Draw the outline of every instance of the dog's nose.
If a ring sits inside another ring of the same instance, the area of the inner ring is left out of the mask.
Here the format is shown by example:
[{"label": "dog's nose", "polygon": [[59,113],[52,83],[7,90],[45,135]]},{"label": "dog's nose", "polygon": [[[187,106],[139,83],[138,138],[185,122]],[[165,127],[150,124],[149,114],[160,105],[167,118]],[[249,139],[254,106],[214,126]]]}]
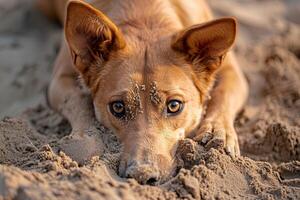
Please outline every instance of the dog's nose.
[{"label": "dog's nose", "polygon": [[129,178],[133,178],[137,180],[140,184],[144,184],[155,185],[159,180],[159,172],[158,168],[148,164],[143,164],[141,165],[132,165],[127,168],[126,173],[126,177]]}]

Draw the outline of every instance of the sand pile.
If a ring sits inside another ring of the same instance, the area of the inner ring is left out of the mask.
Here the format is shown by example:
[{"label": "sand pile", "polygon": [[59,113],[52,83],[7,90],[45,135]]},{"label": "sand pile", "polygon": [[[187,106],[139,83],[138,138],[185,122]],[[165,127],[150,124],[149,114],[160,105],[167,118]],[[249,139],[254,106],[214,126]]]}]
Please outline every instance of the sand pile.
[{"label": "sand pile", "polygon": [[[103,138],[110,141],[110,148],[106,148],[103,156],[95,157],[83,166],[79,165],[62,152],[55,153],[51,147],[68,131],[68,124],[62,119],[58,120],[61,128],[60,130],[50,126],[45,129],[44,119],[35,122],[14,118],[7,118],[0,123],[1,135],[1,157],[6,165],[1,165],[0,180],[2,184],[0,194],[8,199],[42,199],[46,197],[50,199],[88,199],[92,198],[103,199],[175,199],[179,198],[196,199],[210,199],[214,198],[225,199],[257,198],[268,199],[273,197],[278,199],[289,198],[295,199],[300,198],[300,162],[296,161],[272,165],[266,162],[255,161],[246,157],[232,158],[224,154],[221,150],[208,149],[188,139],[182,141],[178,149],[178,158],[182,167],[177,175],[160,186],[147,186],[139,185],[134,179],[128,180],[122,179],[116,175],[120,148],[114,135],[106,131],[103,127],[99,127],[99,132]],[[33,116],[48,114],[47,118],[61,118],[46,107],[40,107],[29,112]],[[50,133],[38,133],[37,131],[41,126]],[[277,148],[281,148],[280,144]]]},{"label": "sand pile", "polygon": [[[258,42],[248,37],[243,37],[237,48],[238,58],[247,76],[251,88],[249,101],[236,120],[236,126],[243,156],[236,158],[229,157],[220,149],[209,149],[189,139],[181,141],[177,151],[178,167],[178,173],[163,184],[155,186],[141,185],[132,179],[122,179],[117,175],[120,153],[122,149],[115,135],[99,124],[95,134],[105,143],[103,154],[93,158],[81,166],[60,150],[60,140],[70,134],[71,128],[67,121],[48,107],[42,97],[45,87],[50,76],[51,64],[56,53],[54,44],[50,45],[45,52],[48,56],[39,56],[36,65],[35,74],[27,72],[21,77],[16,73],[11,73],[18,82],[17,90],[11,81],[4,82],[15,93],[20,90],[25,93],[32,87],[33,93],[38,95],[38,99],[33,101],[29,95],[25,97],[27,103],[18,103],[25,111],[15,117],[5,117],[0,122],[0,199],[150,199],[300,199],[300,67],[300,27],[281,19],[281,23],[274,25],[274,35]],[[4,58],[10,51],[0,45],[0,57]],[[18,42],[22,44],[37,30],[33,29]],[[14,99],[17,95],[10,96],[1,89],[1,94],[5,95],[6,103],[8,98]],[[242,32],[248,32],[249,25],[241,25]],[[28,47],[22,46],[11,51],[24,51]],[[28,6],[18,8],[27,14]],[[2,36],[6,34],[0,29],[0,43]],[[58,43],[59,36],[50,39]],[[27,22],[36,22],[30,16]],[[56,33],[57,27],[51,30]],[[32,57],[31,63],[37,58]],[[44,20],[38,26],[42,27]],[[256,21],[252,19],[246,23]],[[1,55],[1,48],[5,53]],[[28,105],[35,105],[29,109]],[[249,5],[253,1],[247,1]],[[37,101],[41,103],[33,104]]]},{"label": "sand pile", "polygon": [[241,133],[240,139],[244,153],[248,155],[252,154],[259,159],[271,161],[287,161],[295,159],[300,160],[300,148],[299,144],[300,140],[300,79],[299,45],[300,29],[293,26],[291,26],[281,35],[273,38],[259,46],[245,51],[249,59],[253,60],[252,65],[255,65],[256,71],[248,74],[249,81],[252,86],[253,93],[250,97],[249,103],[241,115],[237,120],[237,124]]}]

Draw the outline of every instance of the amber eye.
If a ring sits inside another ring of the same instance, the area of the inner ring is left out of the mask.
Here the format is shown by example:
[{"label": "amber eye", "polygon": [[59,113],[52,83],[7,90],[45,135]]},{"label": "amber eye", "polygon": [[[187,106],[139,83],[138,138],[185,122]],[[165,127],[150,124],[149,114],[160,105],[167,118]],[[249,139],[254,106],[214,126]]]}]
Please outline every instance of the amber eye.
[{"label": "amber eye", "polygon": [[182,111],[183,107],[183,103],[181,101],[177,100],[170,100],[167,104],[167,113],[172,115],[177,114],[178,114]]},{"label": "amber eye", "polygon": [[120,118],[124,116],[125,114],[125,105],[123,101],[116,101],[111,103],[110,104],[110,111],[115,117]]}]

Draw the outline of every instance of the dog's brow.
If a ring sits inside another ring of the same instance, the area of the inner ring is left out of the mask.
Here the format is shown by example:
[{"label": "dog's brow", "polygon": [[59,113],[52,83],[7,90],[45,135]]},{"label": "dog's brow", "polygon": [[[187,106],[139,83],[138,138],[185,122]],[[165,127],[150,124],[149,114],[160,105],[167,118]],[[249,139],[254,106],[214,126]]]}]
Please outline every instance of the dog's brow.
[{"label": "dog's brow", "polygon": [[188,89],[182,88],[174,88],[172,89],[160,89],[159,92],[166,93],[172,93],[177,92],[181,93],[183,91],[190,91]]},{"label": "dog's brow", "polygon": [[130,91],[126,90],[120,90],[122,91],[113,92],[115,93],[110,96],[112,96],[111,99],[118,98],[119,97],[123,97],[127,95]]}]

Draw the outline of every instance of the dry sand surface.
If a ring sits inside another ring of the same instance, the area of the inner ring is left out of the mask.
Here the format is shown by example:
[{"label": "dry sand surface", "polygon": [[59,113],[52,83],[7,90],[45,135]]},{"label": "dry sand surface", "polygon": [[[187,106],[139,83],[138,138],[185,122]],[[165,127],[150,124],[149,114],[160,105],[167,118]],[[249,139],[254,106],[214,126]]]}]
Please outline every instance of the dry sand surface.
[{"label": "dry sand surface", "polygon": [[51,69],[59,44],[61,33],[60,27],[48,21],[34,9],[31,0],[0,0],[0,119],[0,199],[116,199],[300,199],[300,13],[300,0],[225,0],[214,0],[210,1],[217,16],[234,15],[240,20],[240,32],[236,50],[239,61],[248,79],[251,89],[249,101],[236,120],[236,125],[243,157],[232,158],[224,154],[222,150],[208,149],[188,139],[180,143],[177,156],[179,163],[178,174],[162,185],[152,186],[139,185],[134,179],[125,180],[118,177],[116,171],[119,159],[121,146],[113,134],[99,124],[97,135],[105,142],[104,154],[95,157],[82,166],[63,153],[54,151],[59,145],[59,140],[69,134],[71,129],[69,125],[63,118],[47,107],[44,98],[45,89],[50,79]]}]

